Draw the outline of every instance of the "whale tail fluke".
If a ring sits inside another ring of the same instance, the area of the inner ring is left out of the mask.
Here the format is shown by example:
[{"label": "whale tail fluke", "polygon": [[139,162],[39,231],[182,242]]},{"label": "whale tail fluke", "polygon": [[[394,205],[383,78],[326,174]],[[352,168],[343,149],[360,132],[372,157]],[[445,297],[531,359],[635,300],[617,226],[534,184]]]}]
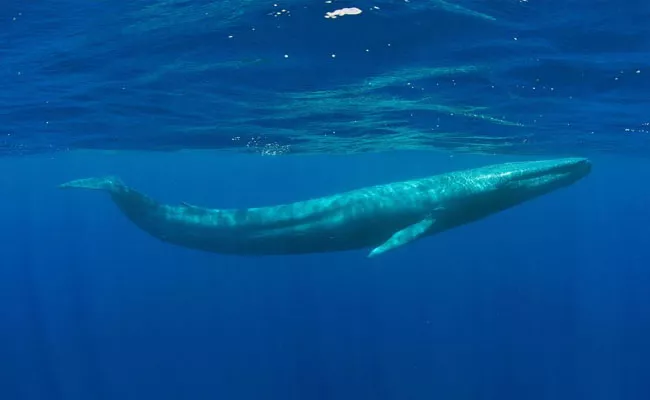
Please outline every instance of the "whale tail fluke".
[{"label": "whale tail fluke", "polygon": [[58,186],[63,189],[73,188],[77,188],[95,190],[102,190],[114,193],[118,192],[126,187],[119,178],[112,176],[108,176],[106,177],[99,177],[79,179],[67,182]]},{"label": "whale tail fluke", "polygon": [[125,216],[143,230],[156,237],[163,238],[170,233],[164,227],[167,214],[167,208],[144,194],[125,185],[118,177],[112,176],[107,176],[103,177],[96,177],[73,180],[59,185],[58,187],[62,189],[83,189],[103,191],[108,193],[113,201]]}]

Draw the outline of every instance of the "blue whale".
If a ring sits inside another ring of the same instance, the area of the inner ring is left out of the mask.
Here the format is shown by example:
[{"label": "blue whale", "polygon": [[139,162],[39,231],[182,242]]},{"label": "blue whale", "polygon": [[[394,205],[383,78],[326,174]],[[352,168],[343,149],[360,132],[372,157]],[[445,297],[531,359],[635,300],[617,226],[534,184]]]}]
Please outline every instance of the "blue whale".
[{"label": "blue whale", "polygon": [[108,192],[121,211],[140,228],[160,240],[185,247],[217,253],[241,255],[283,255],[341,251],[371,247],[370,258],[415,241],[483,218],[576,182],[591,172],[591,162],[584,158],[565,158],[551,160],[506,163],[452,172],[420,179],[384,184],[294,203],[264,207],[239,209],[211,209],[188,204],[170,205],[162,204],[127,186],[115,177],[88,178],[71,181],[58,187],[94,189]]}]

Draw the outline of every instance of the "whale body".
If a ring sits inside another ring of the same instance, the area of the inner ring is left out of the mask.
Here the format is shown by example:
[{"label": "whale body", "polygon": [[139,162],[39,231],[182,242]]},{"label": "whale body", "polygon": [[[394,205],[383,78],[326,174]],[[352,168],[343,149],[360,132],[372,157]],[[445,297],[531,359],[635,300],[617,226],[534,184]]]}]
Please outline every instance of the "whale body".
[{"label": "whale body", "polygon": [[372,248],[368,256],[373,257],[415,241],[486,217],[574,183],[590,173],[591,162],[584,158],[564,158],[551,160],[506,163],[446,173],[424,178],[367,187],[323,197],[287,204],[263,207],[235,209],[211,209],[188,204],[170,205],[162,204],[126,185],[117,177],[85,178],[62,184],[60,188],[81,188],[107,191],[123,214],[140,228],[160,240],[189,248],[217,253],[240,255],[284,255],[341,251],[365,248]]}]

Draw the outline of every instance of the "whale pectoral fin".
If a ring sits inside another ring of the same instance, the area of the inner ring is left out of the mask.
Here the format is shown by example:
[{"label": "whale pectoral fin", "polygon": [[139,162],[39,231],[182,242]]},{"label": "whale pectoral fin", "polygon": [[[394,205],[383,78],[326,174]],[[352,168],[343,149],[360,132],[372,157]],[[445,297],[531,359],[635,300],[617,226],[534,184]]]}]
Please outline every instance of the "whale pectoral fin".
[{"label": "whale pectoral fin", "polygon": [[385,252],[410,243],[424,236],[429,229],[435,224],[436,220],[435,218],[430,216],[417,223],[409,226],[395,233],[385,242],[371,251],[368,255],[369,258],[377,256]]}]

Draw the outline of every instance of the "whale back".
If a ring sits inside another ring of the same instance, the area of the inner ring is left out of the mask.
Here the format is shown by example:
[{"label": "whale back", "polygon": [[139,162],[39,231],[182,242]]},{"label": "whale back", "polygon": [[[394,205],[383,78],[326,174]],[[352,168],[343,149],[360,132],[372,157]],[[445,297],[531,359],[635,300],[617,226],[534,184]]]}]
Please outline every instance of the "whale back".
[{"label": "whale back", "polygon": [[115,177],[81,179],[60,185],[61,188],[79,188],[107,191],[124,215],[144,231],[164,241],[189,247],[224,253],[251,254],[290,254],[345,250],[373,245],[388,238],[392,233],[423,218],[427,209],[434,207],[431,202],[432,178],[407,181],[362,188],[328,196],[290,203],[270,206],[234,209],[212,209],[184,203],[179,205],[164,205],[125,185]]}]

